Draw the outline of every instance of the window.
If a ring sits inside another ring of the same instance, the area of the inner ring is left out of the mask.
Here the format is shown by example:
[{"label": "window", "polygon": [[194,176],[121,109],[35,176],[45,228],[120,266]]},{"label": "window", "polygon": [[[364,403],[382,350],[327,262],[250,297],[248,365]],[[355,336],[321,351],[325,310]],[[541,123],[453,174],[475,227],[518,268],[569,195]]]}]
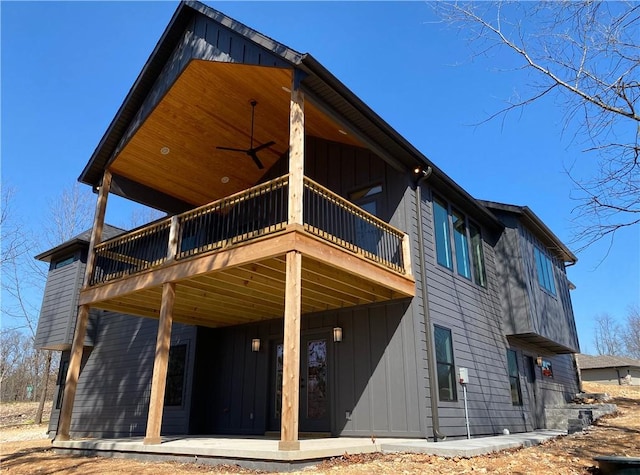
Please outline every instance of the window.
[{"label": "window", "polygon": [[450,235],[448,217],[447,205],[436,199],[433,200],[434,225],[436,246],[437,263],[452,270],[452,262],[450,242]]},{"label": "window", "polygon": [[507,350],[508,367],[508,371],[509,375],[512,404],[518,406],[522,406],[522,396],[520,383],[518,366],[517,361],[517,353],[513,350]]},{"label": "window", "polygon": [[458,274],[470,279],[471,279],[470,263],[469,258],[469,248],[467,236],[467,229],[464,215],[454,210],[452,213],[453,231],[456,255],[456,267]]},{"label": "window", "polygon": [[453,355],[453,347],[451,331],[442,327],[434,326],[435,332],[434,336],[437,368],[438,387],[439,397],[441,401],[457,401],[455,370]]},{"label": "window", "polygon": [[370,214],[377,215],[377,195],[381,194],[383,189],[382,185],[378,184],[361,189],[351,193],[349,197],[351,201],[359,206]]},{"label": "window", "polygon": [[543,253],[538,247],[534,247],[534,257],[535,257],[538,279],[540,286],[555,296],[556,292],[553,273],[553,265],[548,256]]},{"label": "window", "polygon": [[[476,225],[470,222],[464,214],[454,209],[450,210],[448,204],[434,196],[433,203],[434,227],[436,254],[437,263],[453,271],[455,262],[455,269],[458,274],[482,286],[486,286],[486,273],[484,264],[483,243],[480,228]],[[452,243],[454,249],[452,253]]]},{"label": "window", "polygon": [[170,347],[169,354],[164,405],[167,406],[181,406],[183,401],[183,394],[185,370],[187,349],[187,344],[183,344]]},{"label": "window", "polygon": [[469,223],[471,250],[471,256],[473,264],[474,277],[474,281],[481,286],[486,287],[486,274],[484,265],[483,244],[481,233],[479,228],[475,224]]},{"label": "window", "polygon": [[[362,249],[375,255],[378,255],[378,247],[382,237],[382,231],[368,220],[361,217],[355,217],[355,244]],[[378,184],[364,188],[354,192],[349,195],[350,200],[365,211],[377,217],[377,201],[383,190],[382,185]]]},{"label": "window", "polygon": [[75,255],[56,261],[53,266],[53,269],[58,269],[66,266],[73,263],[76,259]]}]

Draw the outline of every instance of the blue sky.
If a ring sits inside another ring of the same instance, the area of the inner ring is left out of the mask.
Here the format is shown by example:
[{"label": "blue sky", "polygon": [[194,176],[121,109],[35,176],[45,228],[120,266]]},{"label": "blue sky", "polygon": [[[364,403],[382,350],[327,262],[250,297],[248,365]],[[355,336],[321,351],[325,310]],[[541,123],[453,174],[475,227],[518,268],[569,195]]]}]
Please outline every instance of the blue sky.
[{"label": "blue sky", "polygon": [[[501,119],[474,126],[505,105],[505,100],[523,89],[528,75],[514,70],[519,64],[511,54],[494,50],[491,56],[476,58],[459,32],[438,21],[429,5],[421,2],[206,2],[213,7],[298,51],[311,53],[376,112],[476,198],[529,206],[564,242],[570,240],[572,212],[577,203],[570,198],[574,186],[563,170],[575,163],[580,174],[595,170],[593,159],[583,155],[564,126],[563,112],[551,98]],[[2,83],[2,182],[16,188],[15,209],[36,230],[49,201],[77,178],[155,45],[177,6],[177,2],[1,2]],[[640,228],[620,231],[608,253],[608,243],[601,243],[578,255],[579,263],[567,271],[570,279],[578,288],[571,294],[583,352],[593,352],[594,317],[606,312],[622,321],[627,307],[640,301]],[[108,219],[115,224],[126,223],[125,210],[110,204]]]}]

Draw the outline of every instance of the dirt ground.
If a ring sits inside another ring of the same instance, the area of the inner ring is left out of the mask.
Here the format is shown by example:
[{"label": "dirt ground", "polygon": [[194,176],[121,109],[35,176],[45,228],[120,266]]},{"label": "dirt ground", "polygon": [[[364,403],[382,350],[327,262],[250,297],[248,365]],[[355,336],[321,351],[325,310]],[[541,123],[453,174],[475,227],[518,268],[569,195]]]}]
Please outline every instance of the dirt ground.
[{"label": "dirt ground", "polygon": [[[467,473],[564,475],[575,474],[595,474],[599,472],[593,458],[600,455],[640,456],[640,387],[603,386],[585,383],[585,390],[592,392],[608,392],[613,398],[612,402],[618,405],[618,414],[603,418],[586,431],[555,439],[536,447],[505,451],[489,455],[470,458],[451,458],[403,453],[393,454],[349,455],[329,460],[295,474],[424,474],[428,473],[447,474],[463,474]],[[218,474],[246,474],[263,473],[232,466],[214,467],[191,464],[140,462],[132,460],[65,456],[52,453],[50,442],[45,435],[47,425],[33,426],[31,411],[35,412],[34,405],[6,404],[0,407],[0,471],[11,474],[114,474],[135,473],[139,475],[165,475],[203,473]]]}]

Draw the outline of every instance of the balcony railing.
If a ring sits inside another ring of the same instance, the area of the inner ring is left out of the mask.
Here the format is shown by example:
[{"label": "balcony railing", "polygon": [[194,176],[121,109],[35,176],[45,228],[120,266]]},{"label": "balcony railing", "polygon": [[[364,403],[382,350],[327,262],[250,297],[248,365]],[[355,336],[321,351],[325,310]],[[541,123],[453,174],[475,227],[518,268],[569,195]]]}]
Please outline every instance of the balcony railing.
[{"label": "balcony railing", "polygon": [[[284,230],[287,226],[288,212],[288,192],[289,176],[285,176],[276,179],[171,218],[167,218],[102,243],[95,247],[96,263],[92,278],[91,285],[107,282],[159,266],[169,261],[188,258]],[[403,233],[322,186],[305,177],[303,200],[303,222],[305,231],[398,272],[405,273],[406,263],[403,256]]]}]

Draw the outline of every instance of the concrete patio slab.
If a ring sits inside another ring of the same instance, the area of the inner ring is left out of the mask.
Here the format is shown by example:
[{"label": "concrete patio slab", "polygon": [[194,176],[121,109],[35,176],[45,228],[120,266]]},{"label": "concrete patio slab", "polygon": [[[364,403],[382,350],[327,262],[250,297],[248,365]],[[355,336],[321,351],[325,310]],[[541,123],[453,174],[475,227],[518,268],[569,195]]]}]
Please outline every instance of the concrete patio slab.
[{"label": "concrete patio slab", "polygon": [[551,438],[565,435],[567,431],[546,430],[527,433],[436,442],[429,442],[423,439],[365,438],[320,438],[300,440],[300,451],[283,451],[278,449],[278,440],[261,437],[164,436],[160,445],[143,445],[143,437],[112,439],[86,439],[63,441],[52,441],[55,452],[74,455],[131,458],[142,460],[189,462],[209,465],[232,464],[254,469],[284,471],[293,470],[318,463],[322,460],[347,454],[406,452],[448,456],[475,456],[512,448],[535,445]]}]

